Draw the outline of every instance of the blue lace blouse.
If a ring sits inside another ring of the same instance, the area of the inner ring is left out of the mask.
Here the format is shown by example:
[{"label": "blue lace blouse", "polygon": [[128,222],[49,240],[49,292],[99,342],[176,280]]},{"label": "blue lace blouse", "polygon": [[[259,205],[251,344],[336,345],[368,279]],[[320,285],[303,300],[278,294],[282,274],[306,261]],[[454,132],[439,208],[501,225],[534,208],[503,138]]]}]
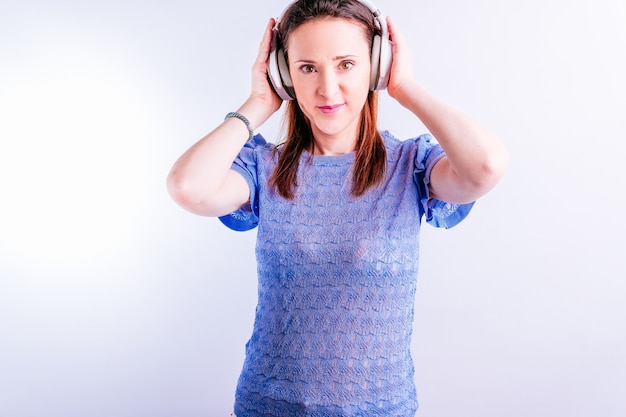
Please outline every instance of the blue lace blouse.
[{"label": "blue lace blouse", "polygon": [[251,193],[250,205],[219,219],[229,228],[240,231],[257,228],[258,301],[252,335],[246,346],[246,356],[236,391],[235,412],[238,417],[366,417],[408,417],[414,415],[418,406],[410,347],[419,254],[419,233],[422,218],[436,227],[452,228],[466,217],[473,204],[455,205],[429,198],[428,186],[431,169],[444,154],[442,149],[428,134],[402,142],[387,132],[382,132],[387,151],[387,175],[382,185],[357,198],[351,196],[351,170],[355,155],[317,156],[305,152],[300,163],[295,200],[285,200],[267,185],[277,162],[276,147],[257,135],[245,145],[232,167],[248,181]]}]

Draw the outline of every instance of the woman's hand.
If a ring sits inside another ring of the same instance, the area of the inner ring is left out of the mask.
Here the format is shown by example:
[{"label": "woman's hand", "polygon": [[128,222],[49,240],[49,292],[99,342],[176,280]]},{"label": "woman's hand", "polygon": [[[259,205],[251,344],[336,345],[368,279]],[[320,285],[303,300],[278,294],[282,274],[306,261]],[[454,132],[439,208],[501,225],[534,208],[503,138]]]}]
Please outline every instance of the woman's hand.
[{"label": "woman's hand", "polygon": [[268,63],[275,20],[271,18],[266,27],[263,37],[261,41],[256,59],[252,67],[251,91],[249,101],[262,103],[269,114],[266,115],[268,118],[279,109],[282,103],[282,99],[275,93],[269,82],[267,72],[267,63]]},{"label": "woman's hand", "polygon": [[407,44],[403,36],[397,30],[391,18],[387,17],[387,22],[391,43],[392,41],[392,51],[393,57],[389,82],[387,89],[390,96],[399,101],[403,96],[404,90],[408,88],[413,82],[413,74],[411,64],[411,59]]}]

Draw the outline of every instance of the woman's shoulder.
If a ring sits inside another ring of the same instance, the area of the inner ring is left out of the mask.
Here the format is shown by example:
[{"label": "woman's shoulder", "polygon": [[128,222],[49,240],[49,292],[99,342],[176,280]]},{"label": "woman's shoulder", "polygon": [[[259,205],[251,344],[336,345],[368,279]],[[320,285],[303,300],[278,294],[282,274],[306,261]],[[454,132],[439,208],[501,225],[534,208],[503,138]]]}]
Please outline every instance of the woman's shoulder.
[{"label": "woman's shoulder", "polygon": [[275,154],[276,148],[276,144],[266,141],[262,134],[255,134],[249,141],[245,143],[238,156],[238,159],[248,164],[254,163],[260,160],[266,160],[270,158]]},{"label": "woman's shoulder", "polygon": [[268,151],[273,152],[276,150],[276,146],[273,142],[268,142],[262,134],[256,133],[244,146],[259,152],[266,152]]},{"label": "woman's shoulder", "polygon": [[400,139],[393,133],[389,130],[383,130],[380,132],[387,149],[393,149],[399,147],[409,148],[417,146],[421,144],[427,145],[436,144],[436,141],[430,133],[424,133],[404,139]]},{"label": "woman's shoulder", "polygon": [[425,133],[404,139],[399,138],[389,130],[385,130],[380,132],[390,159],[396,159],[406,157],[413,157],[417,154],[425,153],[438,144],[433,137],[429,133]]}]

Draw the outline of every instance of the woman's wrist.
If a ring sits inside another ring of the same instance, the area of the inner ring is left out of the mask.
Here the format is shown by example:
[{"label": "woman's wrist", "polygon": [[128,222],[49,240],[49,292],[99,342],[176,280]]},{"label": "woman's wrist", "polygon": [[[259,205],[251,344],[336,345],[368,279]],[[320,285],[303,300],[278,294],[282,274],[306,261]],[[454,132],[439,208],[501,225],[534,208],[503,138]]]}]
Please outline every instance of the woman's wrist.
[{"label": "woman's wrist", "polygon": [[391,97],[395,99],[399,104],[406,108],[410,109],[419,98],[419,95],[423,93],[419,85],[413,80],[409,80],[395,87],[389,92]]},{"label": "woman's wrist", "polygon": [[238,113],[247,119],[249,126],[249,130],[256,131],[261,125],[265,123],[274,112],[270,108],[270,107],[264,100],[253,97],[251,97],[239,107],[234,113]]},{"label": "woman's wrist", "polygon": [[252,139],[254,135],[254,130],[251,126],[250,122],[249,121],[245,116],[238,112],[229,112],[225,117],[225,121],[231,118],[235,118],[241,120],[245,125],[249,133],[248,140]]}]

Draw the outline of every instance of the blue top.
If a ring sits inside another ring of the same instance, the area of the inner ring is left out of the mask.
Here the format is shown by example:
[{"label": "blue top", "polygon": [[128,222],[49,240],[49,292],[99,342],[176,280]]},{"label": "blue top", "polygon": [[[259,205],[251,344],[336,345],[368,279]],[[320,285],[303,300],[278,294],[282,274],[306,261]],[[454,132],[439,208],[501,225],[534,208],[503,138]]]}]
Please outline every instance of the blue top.
[{"label": "blue top", "polygon": [[294,200],[286,200],[267,185],[277,162],[275,147],[258,135],[247,143],[232,166],[245,177],[251,189],[251,205],[219,219],[230,228],[242,231],[257,227],[258,302],[252,336],[246,346],[246,357],[236,391],[235,412],[238,417],[317,417],[362,416],[409,417],[415,414],[417,406],[413,364],[410,352],[414,298],[418,269],[420,224],[423,216],[433,226],[450,228],[467,216],[473,204],[454,205],[429,198],[428,186],[431,169],[444,154],[442,148],[427,135],[404,141],[397,140],[388,132],[382,132],[387,151],[387,176],[381,185],[356,198],[351,195],[352,167],[356,153],[334,156],[319,156],[304,152],[300,163]]}]

